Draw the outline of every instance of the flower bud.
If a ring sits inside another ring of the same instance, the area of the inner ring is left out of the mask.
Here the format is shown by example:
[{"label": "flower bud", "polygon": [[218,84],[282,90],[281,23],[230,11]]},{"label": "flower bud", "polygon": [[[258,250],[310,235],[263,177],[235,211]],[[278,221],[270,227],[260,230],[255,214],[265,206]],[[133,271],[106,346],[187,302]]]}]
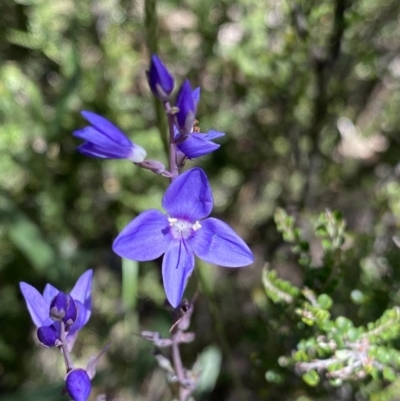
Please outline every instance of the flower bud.
[{"label": "flower bud", "polygon": [[74,369],[68,373],[65,380],[66,382],[66,390],[73,401],[87,401],[90,395],[91,391],[91,383],[90,379],[88,375],[84,369]]},{"label": "flower bud", "polygon": [[181,135],[186,135],[190,134],[193,130],[193,126],[195,119],[196,108],[195,103],[193,98],[191,86],[188,80],[185,80],[181,86],[178,93],[176,103],[176,107],[178,110],[175,115],[175,122],[178,129]]},{"label": "flower bud", "polygon": [[174,80],[166,67],[158,57],[156,54],[151,57],[150,68],[147,72],[147,76],[149,85],[153,93],[156,97],[162,101],[167,101],[173,90],[174,86]]},{"label": "flower bud", "polygon": [[77,317],[77,308],[74,301],[71,296],[60,291],[53,299],[50,305],[50,316],[53,320],[58,321],[63,321],[66,325],[71,326],[75,321]]},{"label": "flower bud", "polygon": [[40,327],[37,331],[37,336],[41,344],[47,347],[52,347],[61,344],[58,334],[58,333],[54,325],[49,325],[51,326],[44,326]]}]

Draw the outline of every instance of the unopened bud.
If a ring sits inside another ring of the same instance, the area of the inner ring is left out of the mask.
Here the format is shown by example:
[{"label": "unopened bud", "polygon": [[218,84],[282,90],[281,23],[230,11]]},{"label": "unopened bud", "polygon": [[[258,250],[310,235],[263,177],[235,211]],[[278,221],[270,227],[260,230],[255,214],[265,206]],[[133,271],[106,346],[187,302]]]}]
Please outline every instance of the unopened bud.
[{"label": "unopened bud", "polygon": [[167,101],[173,90],[174,86],[174,80],[167,68],[163,63],[156,54],[151,57],[150,68],[147,72],[147,76],[149,85],[154,95],[162,101]]},{"label": "unopened bud", "polygon": [[67,326],[71,326],[75,321],[77,317],[77,308],[74,301],[71,296],[62,292],[59,292],[56,297],[54,297],[50,305],[50,316],[53,320],[58,321],[63,321]]},{"label": "unopened bud", "polygon": [[87,401],[90,395],[91,391],[91,382],[89,377],[87,373],[84,369],[74,369],[68,373],[65,380],[66,382],[66,389],[69,395],[73,401]]},{"label": "unopened bud", "polygon": [[49,325],[51,326],[44,326],[40,327],[37,331],[37,336],[41,344],[47,347],[50,347],[57,346],[61,344],[58,333],[54,325]]}]

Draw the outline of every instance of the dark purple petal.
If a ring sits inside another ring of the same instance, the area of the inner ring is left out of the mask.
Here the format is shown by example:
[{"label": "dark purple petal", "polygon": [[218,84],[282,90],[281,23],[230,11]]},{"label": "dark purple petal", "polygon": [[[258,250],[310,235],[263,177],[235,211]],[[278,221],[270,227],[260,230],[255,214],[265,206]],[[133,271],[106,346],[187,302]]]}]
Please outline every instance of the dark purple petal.
[{"label": "dark purple petal", "polygon": [[204,134],[197,133],[193,133],[189,135],[185,141],[177,145],[177,146],[182,153],[184,153],[187,158],[192,159],[205,155],[212,152],[220,147],[220,145],[210,141],[206,139]]},{"label": "dark purple petal", "polygon": [[37,329],[37,336],[41,344],[47,347],[52,347],[56,345],[60,341],[58,332],[54,325],[49,325],[51,326],[43,326]]},{"label": "dark purple petal", "polygon": [[87,310],[91,311],[92,307],[91,294],[93,274],[93,270],[89,269],[80,276],[77,281],[75,285],[70,293],[71,297],[76,301],[76,300],[83,304]]},{"label": "dark purple petal", "polygon": [[[95,113],[88,111],[82,111],[81,114],[93,127],[106,137],[116,143],[120,144],[121,146],[125,146],[129,147],[131,144],[131,142],[122,131],[107,119]],[[92,142],[86,138],[81,138]],[[92,141],[96,143],[98,141]],[[79,136],[77,135],[74,133],[75,136]]]},{"label": "dark purple petal", "polygon": [[244,241],[225,223],[215,218],[209,218],[204,220],[200,223],[202,227],[198,229],[193,237],[188,240],[196,256],[205,261],[210,263],[227,267],[240,267],[249,265],[254,262],[253,254]]},{"label": "dark purple petal", "polygon": [[63,321],[67,325],[71,326],[75,321],[77,317],[77,308],[74,301],[70,295],[62,292],[59,292],[56,296],[52,301],[50,305],[50,316],[53,320],[58,321]]},{"label": "dark purple petal", "polygon": [[168,219],[164,214],[157,210],[147,210],[139,215],[126,226],[114,241],[113,246],[113,251],[123,258],[139,261],[144,261],[153,260],[161,256],[166,251],[171,240],[170,229]]},{"label": "dark purple petal", "polygon": [[20,282],[20,288],[23,295],[25,299],[27,307],[33,322],[37,327],[41,327],[46,320],[49,316],[49,304],[45,301],[43,297],[35,288],[28,284],[24,282]]},{"label": "dark purple petal", "polygon": [[162,101],[167,101],[172,92],[174,87],[174,80],[173,78],[164,64],[157,55],[152,55],[151,59],[149,71],[147,73],[148,82],[151,89],[154,95]]},{"label": "dark purple petal", "polygon": [[50,305],[50,304],[53,299],[59,292],[59,290],[50,284],[46,284],[43,294],[43,297],[49,307]]},{"label": "dark purple petal", "polygon": [[162,270],[163,283],[167,298],[170,304],[175,308],[179,306],[185,289],[186,283],[192,273],[194,266],[194,257],[193,252],[184,240],[174,240],[170,245],[163,259]]},{"label": "dark purple petal", "polygon": [[67,374],[66,379],[66,389],[69,395],[73,401],[87,401],[90,395],[91,391],[91,382],[89,377],[85,370],[81,369],[75,369]]},{"label": "dark purple petal", "polygon": [[192,91],[192,95],[195,106],[197,109],[197,105],[200,99],[200,87],[197,88]]},{"label": "dark purple petal", "polygon": [[208,216],[211,212],[213,205],[213,199],[211,189],[207,177],[202,169],[198,168],[193,168],[178,176],[169,186],[163,198],[162,203],[164,209],[168,212],[171,217],[182,219],[192,223],[198,220]]},{"label": "dark purple petal", "polygon": [[176,125],[179,131],[182,135],[186,135],[192,133],[195,118],[196,108],[192,93],[191,87],[189,81],[185,80],[180,89],[178,93],[176,103],[176,107],[180,110],[175,114],[175,119]]},{"label": "dark purple petal", "polygon": [[85,308],[85,307],[80,301],[76,300],[74,300],[74,302],[77,308],[77,317],[75,321],[69,329],[68,335],[69,335],[73,336],[77,331],[81,330],[88,321],[91,315],[91,311]]}]

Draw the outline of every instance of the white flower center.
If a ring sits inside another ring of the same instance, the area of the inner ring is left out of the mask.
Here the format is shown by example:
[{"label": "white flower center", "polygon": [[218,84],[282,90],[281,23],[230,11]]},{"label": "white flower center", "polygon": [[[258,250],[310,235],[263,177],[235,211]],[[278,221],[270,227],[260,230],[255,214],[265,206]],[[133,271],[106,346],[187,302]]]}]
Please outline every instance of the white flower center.
[{"label": "white flower center", "polygon": [[186,239],[192,236],[193,232],[194,232],[201,228],[201,225],[199,221],[196,221],[194,224],[187,221],[171,217],[168,217],[169,224],[171,228],[171,232],[172,236],[176,239]]}]

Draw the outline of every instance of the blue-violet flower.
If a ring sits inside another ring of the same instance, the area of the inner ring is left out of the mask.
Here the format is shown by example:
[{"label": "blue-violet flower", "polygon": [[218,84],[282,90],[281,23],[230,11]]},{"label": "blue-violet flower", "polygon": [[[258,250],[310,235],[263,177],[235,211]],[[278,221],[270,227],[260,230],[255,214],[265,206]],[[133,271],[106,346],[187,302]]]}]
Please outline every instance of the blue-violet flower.
[{"label": "blue-violet flower", "polygon": [[[61,329],[60,322],[53,320],[50,316],[51,303],[60,292],[52,284],[47,284],[42,295],[32,286],[24,282],[20,282],[20,288],[26,302],[27,307],[33,322],[38,329],[44,327],[51,327],[40,331],[38,330],[38,339],[46,346],[54,346],[56,341],[50,331],[52,326],[57,330],[57,339],[60,339],[60,333]],[[70,293],[72,299],[77,308],[77,316],[75,321],[69,328],[66,339],[69,349],[71,350],[77,336],[78,332],[88,321],[90,317],[92,308],[91,293],[93,270],[88,270],[80,276],[75,285]]]},{"label": "blue-violet flower", "polygon": [[177,111],[175,115],[175,123],[178,130],[180,134],[184,136],[190,134],[193,130],[193,126],[195,121],[196,109],[196,104],[193,98],[190,82],[186,79],[181,86],[177,95],[176,104]]},{"label": "blue-violet flower", "polygon": [[87,401],[90,395],[91,391],[91,382],[89,377],[87,373],[84,369],[74,369],[68,373],[65,379],[66,385],[66,389],[69,395],[73,401]]},{"label": "blue-violet flower", "polygon": [[[179,131],[175,126],[175,130],[174,134],[175,138],[178,142],[177,147],[180,152],[187,158],[192,159],[203,156],[214,151],[220,147],[220,145],[213,142],[214,139],[224,136],[225,134],[221,132],[213,130],[209,130],[208,133],[194,132],[187,136],[185,140],[179,143],[179,136],[180,137]],[[196,107],[200,99],[200,88],[196,88],[192,93],[193,100]]]},{"label": "blue-violet flower", "polygon": [[146,158],[146,151],[140,146],[131,142],[123,132],[113,124],[105,118],[95,113],[88,111],[82,111],[81,114],[91,125],[73,132],[74,137],[87,141],[77,148],[79,152],[87,156],[108,159],[127,159],[135,163],[140,163]]},{"label": "blue-violet flower", "polygon": [[152,92],[156,97],[162,101],[167,101],[173,90],[174,86],[174,80],[167,68],[157,55],[152,55],[149,69],[147,73],[148,82]]},{"label": "blue-violet flower", "polygon": [[113,243],[113,249],[119,256],[138,261],[146,261],[155,259],[164,254],[162,269],[163,282],[168,300],[173,307],[177,307],[181,300],[188,279],[194,269],[194,255],[209,263],[229,267],[239,267],[251,264],[254,260],[252,252],[240,237],[225,223],[215,218],[208,217],[212,210],[213,204],[213,198],[209,182],[203,170],[199,168],[193,168],[179,176],[170,184],[162,200],[162,206],[167,211],[167,215],[157,210],[148,210],[142,213],[126,226]]}]

